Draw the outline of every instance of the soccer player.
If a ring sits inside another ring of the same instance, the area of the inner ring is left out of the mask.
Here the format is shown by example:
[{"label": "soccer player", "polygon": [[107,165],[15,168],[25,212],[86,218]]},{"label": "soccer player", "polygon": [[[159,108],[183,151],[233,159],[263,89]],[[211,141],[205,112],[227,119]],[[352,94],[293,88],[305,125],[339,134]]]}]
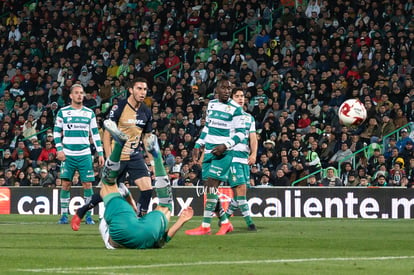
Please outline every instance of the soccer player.
[{"label": "soccer player", "polygon": [[[135,209],[140,217],[146,214],[152,195],[152,187],[150,173],[140,150],[139,145],[143,134],[144,136],[144,142],[151,134],[152,130],[152,126],[151,122],[152,118],[151,111],[143,102],[146,96],[148,87],[146,79],[139,77],[134,80],[129,90],[130,94],[128,98],[113,106],[109,115],[109,119],[115,122],[120,130],[129,138],[124,144],[121,154],[120,168],[118,172],[119,177],[118,182],[124,182],[126,173],[128,173],[129,183],[137,185],[142,193],[138,202],[139,207]],[[80,222],[88,211],[97,205],[103,200],[99,194],[93,196],[91,200],[82,207],[77,210],[71,221],[71,228],[76,231],[80,229]],[[111,136],[109,132],[105,130],[103,138],[104,151],[107,157],[105,166],[111,166],[113,164],[109,157],[112,151],[112,147],[115,143],[111,141]],[[128,196],[128,200],[133,200],[132,196]]]},{"label": "soccer player", "polygon": [[[60,177],[62,181],[62,188],[60,194],[61,211],[62,215],[58,222],[60,224],[68,224],[68,207],[70,199],[70,189],[73,176],[76,170],[79,172],[84,190],[85,203],[89,202],[93,194],[92,183],[94,181],[93,162],[93,157],[91,157],[90,143],[89,138],[91,132],[93,141],[99,156],[99,165],[102,167],[104,163],[103,151],[97,125],[95,113],[87,107],[83,106],[84,90],[80,84],[74,84],[70,89],[70,94],[71,104],[63,108],[58,111],[54,127],[53,133],[57,151],[57,159],[62,162]],[[89,212],[85,220],[86,224],[95,224]]]},{"label": "soccer player", "polygon": [[[257,231],[256,227],[252,220],[249,206],[246,198],[247,188],[250,178],[250,167],[248,166],[255,164],[256,160],[258,145],[254,117],[243,111],[245,116],[246,136],[244,140],[233,147],[233,160],[230,168],[229,183],[233,190],[234,196],[229,207],[225,213],[221,208],[219,214],[220,218],[220,222],[230,218],[236,209],[239,208],[245,220],[249,231]],[[243,108],[245,102],[245,96],[243,90],[240,88],[234,88],[232,91],[232,99]]]},{"label": "soccer player", "polygon": [[[148,87],[146,78],[139,77],[133,80],[132,87],[129,87],[129,97],[125,100],[120,101],[118,104],[113,106],[109,115],[109,119],[116,122],[119,129],[130,138],[124,144],[121,154],[121,164],[119,172],[120,177],[119,182],[124,181],[126,173],[128,173],[129,182],[138,186],[141,192],[140,198],[138,201],[138,211],[140,216],[145,215],[148,209],[152,194],[152,189],[150,173],[139,147],[142,135],[144,140],[150,136],[152,131],[152,123],[151,125],[152,115],[150,109],[144,103],[147,93]],[[112,165],[111,160],[108,158],[112,152],[109,132],[105,131],[103,136],[104,150],[107,157],[106,166]]]},{"label": "soccer player", "polygon": [[155,181],[155,187],[159,201],[159,203],[155,210],[147,214],[143,217],[139,218],[134,210],[122,196],[116,184],[116,180],[120,166],[120,156],[125,142],[128,142],[128,137],[118,129],[115,123],[108,119],[104,123],[106,129],[112,136],[116,140],[110,158],[112,166],[105,166],[101,182],[102,184],[100,193],[103,199],[105,206],[104,218],[101,221],[99,228],[104,242],[107,249],[124,248],[138,249],[155,248],[160,248],[173,237],[176,233],[193,215],[193,211],[191,207],[184,209],[181,214],[176,223],[168,229],[168,223],[170,219],[172,208],[172,192],[170,183],[164,167],[156,136],[152,134],[146,141],[146,150],[151,153],[154,159],[156,180]]},{"label": "soccer player", "polygon": [[[245,139],[246,135],[245,116],[241,107],[234,101],[230,99],[231,86],[231,82],[225,79],[221,79],[216,88],[218,99],[211,100],[207,107],[207,113],[206,124],[193,150],[193,160],[199,163],[199,155],[201,146],[205,146],[204,153],[204,157],[202,163],[202,174],[203,180],[206,180],[206,191],[207,201],[205,207],[201,226],[194,229],[188,230],[185,233],[189,235],[202,235],[211,234],[210,226],[214,210],[218,201],[218,194],[217,196],[218,187],[221,181],[227,182],[232,161],[233,161],[233,149],[235,145],[240,143]],[[233,226],[228,219],[223,219],[219,230],[215,235],[223,235],[233,230]]]}]

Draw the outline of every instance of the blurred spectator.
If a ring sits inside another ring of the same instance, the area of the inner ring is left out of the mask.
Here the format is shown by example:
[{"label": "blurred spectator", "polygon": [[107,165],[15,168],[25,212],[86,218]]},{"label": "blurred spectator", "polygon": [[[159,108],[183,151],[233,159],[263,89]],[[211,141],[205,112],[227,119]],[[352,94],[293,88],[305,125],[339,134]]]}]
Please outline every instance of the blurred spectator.
[{"label": "blurred spectator", "polygon": [[349,157],[352,155],[352,151],[349,148],[348,144],[345,142],[344,141],[341,145],[340,150],[335,153],[331,158],[328,163],[334,166],[337,166],[340,161],[342,162],[347,161],[345,162],[351,163],[352,161],[352,157]]},{"label": "blurred spectator", "polygon": [[46,162],[50,160],[50,153],[53,157],[53,158],[55,157],[57,152],[55,147],[53,147],[53,145],[51,141],[46,141],[45,144],[45,146],[42,150],[37,160],[37,164],[39,165],[43,162]]},{"label": "blurred spectator", "polygon": [[43,168],[40,172],[40,181],[39,185],[43,186],[44,187],[56,187],[55,181],[52,175],[50,175],[47,169]]},{"label": "blurred spectator", "polygon": [[23,171],[19,171],[21,172],[18,172],[18,174],[16,178],[16,180],[19,184],[19,186],[30,186],[30,182],[26,175],[27,174]]},{"label": "blurred spectator", "polygon": [[400,132],[401,136],[399,140],[398,140],[396,145],[400,153],[404,148],[406,143],[411,142],[409,143],[413,143],[413,141],[410,137],[407,129],[403,128]]},{"label": "blurred spectator", "polygon": [[5,149],[3,153],[2,166],[4,169],[9,168],[10,164],[14,161],[12,157],[11,158],[11,153],[9,149]]},{"label": "blurred spectator", "polygon": [[[208,8],[187,5],[183,8],[174,2],[167,2],[155,8],[151,2],[139,2],[136,7],[122,3],[102,5],[94,2],[88,3],[90,14],[75,12],[85,10],[85,4],[80,2],[67,2],[50,16],[45,4],[39,3],[31,10],[23,9],[24,17],[18,16],[24,6],[12,1],[3,9],[11,14],[3,20],[3,41],[0,45],[2,62],[0,66],[0,137],[4,138],[2,149],[16,149],[18,141],[34,134],[32,129],[43,131],[52,125],[56,112],[68,99],[68,88],[75,83],[81,83],[89,94],[86,105],[101,108],[103,103],[115,103],[121,98],[133,77],[142,76],[148,78],[150,91],[145,102],[158,108],[158,115],[154,112],[154,124],[160,137],[162,150],[174,144],[166,155],[166,162],[172,167],[175,162],[170,160],[181,153],[182,142],[191,156],[192,144],[203,128],[205,105],[213,96],[216,81],[224,76],[228,76],[234,85],[242,86],[250,103],[247,110],[255,115],[258,131],[263,127],[259,157],[270,149],[278,153],[291,148],[297,132],[302,132],[302,147],[316,144],[312,150],[318,153],[323,167],[327,167],[337,145],[347,139],[341,132],[336,111],[342,100],[352,97],[359,98],[367,107],[368,119],[352,133],[360,134],[361,143],[383,142],[385,158],[389,158],[396,139],[404,160],[410,156],[399,135],[383,138],[413,119],[412,50],[410,46],[413,25],[410,3],[403,5],[387,5],[382,15],[377,2],[369,1],[360,7],[349,1],[328,3],[320,0],[311,0],[305,6],[287,7],[278,2],[272,3],[250,1],[233,4],[218,3],[217,12],[210,12]],[[308,112],[308,119],[320,122],[314,126],[297,122],[304,119],[302,104]],[[349,145],[351,152],[357,151],[361,146],[354,134]],[[269,153],[272,174],[277,166],[276,153]],[[42,145],[48,140],[46,131],[37,135]],[[47,22],[38,30],[32,26],[34,22]],[[233,34],[244,26],[248,26],[247,33]],[[368,172],[371,177],[375,165],[370,163]],[[26,142],[26,146],[30,149],[39,146]],[[362,165],[364,158],[357,158],[356,162]],[[262,146],[267,139],[275,143],[266,145]],[[179,134],[180,127],[184,128],[184,134]],[[178,70],[165,71],[167,67]],[[179,62],[183,62],[182,68],[178,68]]]},{"label": "blurred spectator", "polygon": [[331,186],[329,187],[336,186],[343,186],[343,185],[340,179],[337,175],[335,175],[336,172],[334,168],[332,167],[328,167],[326,170],[326,176],[322,178],[321,183],[322,186]]},{"label": "blurred spectator", "polygon": [[270,182],[270,176],[266,174],[263,174],[260,179],[259,183],[256,185],[254,186],[257,187],[266,187],[273,186]]}]

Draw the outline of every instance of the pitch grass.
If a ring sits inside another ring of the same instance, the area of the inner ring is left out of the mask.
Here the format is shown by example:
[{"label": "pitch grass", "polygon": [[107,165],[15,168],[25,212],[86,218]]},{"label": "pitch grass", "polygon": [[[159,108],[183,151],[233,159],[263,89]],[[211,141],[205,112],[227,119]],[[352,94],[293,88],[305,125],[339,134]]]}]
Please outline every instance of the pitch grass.
[{"label": "pitch grass", "polygon": [[[97,225],[82,225],[80,231],[74,233],[68,225],[57,225],[57,216],[0,215],[0,274],[414,274],[414,225],[412,220],[361,220],[339,219],[287,219],[255,218],[258,233],[247,232],[243,219],[235,216],[232,220],[236,230],[225,236],[186,236],[182,230],[164,249],[138,250],[106,250],[100,238]],[[201,218],[197,216],[185,226],[184,230],[199,226]],[[213,233],[217,231],[217,225],[213,223]]]}]

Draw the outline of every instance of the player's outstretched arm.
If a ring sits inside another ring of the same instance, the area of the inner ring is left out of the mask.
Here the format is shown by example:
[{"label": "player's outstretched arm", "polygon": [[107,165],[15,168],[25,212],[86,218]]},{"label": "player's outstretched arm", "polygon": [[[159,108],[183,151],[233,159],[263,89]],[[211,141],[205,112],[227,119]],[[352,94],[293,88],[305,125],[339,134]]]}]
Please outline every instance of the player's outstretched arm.
[{"label": "player's outstretched arm", "polygon": [[192,207],[188,207],[181,212],[181,214],[176,222],[171,226],[167,232],[167,236],[168,236],[170,240],[178,231],[183,225],[193,217],[194,213]]}]

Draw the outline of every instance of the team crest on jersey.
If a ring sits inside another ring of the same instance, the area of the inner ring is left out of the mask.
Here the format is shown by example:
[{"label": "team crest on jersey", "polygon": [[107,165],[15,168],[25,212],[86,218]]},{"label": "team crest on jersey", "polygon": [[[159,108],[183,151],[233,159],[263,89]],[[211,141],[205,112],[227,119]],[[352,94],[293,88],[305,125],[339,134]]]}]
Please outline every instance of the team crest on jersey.
[{"label": "team crest on jersey", "polygon": [[118,109],[118,105],[113,105],[112,110],[112,111],[116,111]]},{"label": "team crest on jersey", "polygon": [[229,112],[231,111],[231,106],[227,105],[229,106],[226,106],[226,110],[224,111]]}]

